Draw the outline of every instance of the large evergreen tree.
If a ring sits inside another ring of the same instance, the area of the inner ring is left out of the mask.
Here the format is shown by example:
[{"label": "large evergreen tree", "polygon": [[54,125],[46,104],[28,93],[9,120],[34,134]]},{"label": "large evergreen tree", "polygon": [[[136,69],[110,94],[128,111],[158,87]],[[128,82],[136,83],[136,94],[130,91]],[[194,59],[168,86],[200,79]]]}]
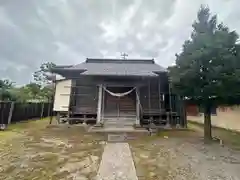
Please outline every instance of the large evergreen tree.
[{"label": "large evergreen tree", "polygon": [[223,24],[218,24],[216,15],[211,15],[208,7],[202,6],[201,7],[197,15],[197,20],[192,24],[193,30],[190,39],[185,41],[181,53],[176,55],[176,66],[169,67],[171,80],[175,91],[181,95],[201,105],[204,109],[204,136],[206,140],[212,139],[211,130],[211,109],[212,105],[233,103],[233,100],[239,97],[240,89],[240,72],[239,45],[237,44],[238,36],[235,31],[230,31],[228,27]]}]

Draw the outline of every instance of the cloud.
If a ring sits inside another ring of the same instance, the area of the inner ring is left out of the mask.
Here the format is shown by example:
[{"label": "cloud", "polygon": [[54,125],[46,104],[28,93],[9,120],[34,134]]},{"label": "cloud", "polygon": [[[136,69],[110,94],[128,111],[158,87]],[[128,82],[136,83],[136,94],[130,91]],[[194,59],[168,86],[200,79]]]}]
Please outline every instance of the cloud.
[{"label": "cloud", "polygon": [[237,0],[194,0],[156,0],[147,1],[143,0],[103,0],[99,1],[93,0],[23,0],[19,1],[11,0],[1,0],[0,3],[0,76],[10,78],[20,84],[29,82],[32,78],[32,73],[39,67],[42,62],[50,61],[60,64],[76,64],[84,61],[86,57],[120,57],[120,52],[127,52],[130,58],[155,58],[158,63],[166,67],[174,62],[175,58],[175,53],[179,52],[184,41],[188,38],[192,30],[191,25],[196,18],[196,14],[201,4],[201,3],[208,4],[212,12],[218,14],[219,20],[227,24],[230,28],[240,32],[240,24],[239,20],[240,12],[237,7],[239,3]]},{"label": "cloud", "polygon": [[15,26],[11,20],[7,15],[4,8],[2,7],[0,7],[0,24],[1,26],[5,26],[15,28]]}]

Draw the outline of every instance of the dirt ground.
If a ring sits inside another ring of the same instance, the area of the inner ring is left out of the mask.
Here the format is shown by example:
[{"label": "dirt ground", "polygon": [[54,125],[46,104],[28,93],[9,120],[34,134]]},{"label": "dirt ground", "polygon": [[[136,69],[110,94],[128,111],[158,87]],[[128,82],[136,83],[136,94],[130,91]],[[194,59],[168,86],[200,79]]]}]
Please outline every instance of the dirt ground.
[{"label": "dirt ground", "polygon": [[[10,126],[7,131],[0,131],[0,180],[72,180],[93,180],[98,170],[103,150],[106,143],[103,136],[99,134],[92,134],[86,133],[83,127],[72,126],[69,128],[66,126],[48,126],[48,120],[39,120],[37,121],[31,121],[27,123],[20,123]],[[240,134],[220,129],[214,128],[213,134],[223,140],[223,145],[220,145],[218,141],[210,144],[204,144],[202,137],[202,127],[195,124],[190,124],[190,130],[186,131],[164,131],[154,136],[140,136],[136,139],[129,142],[139,180],[215,180],[240,180]]]},{"label": "dirt ground", "polygon": [[[131,143],[131,148],[139,180],[215,180],[240,180],[240,151],[235,148],[236,144],[228,142],[227,143],[226,134],[230,135],[224,131],[221,133],[217,132],[218,135],[226,137],[225,138],[227,145],[220,145],[218,141],[210,144],[204,144],[201,131],[192,131],[164,132],[154,137],[148,137]],[[239,142],[240,140],[240,134],[237,135]]]},{"label": "dirt ground", "polygon": [[66,126],[62,127],[53,127],[55,126],[48,127],[48,120],[39,120],[26,123],[21,123],[10,126],[8,130],[0,132],[0,155],[1,159],[0,174],[0,179],[5,180],[65,180],[69,179],[82,180],[92,180],[96,175],[105,143],[101,135],[91,134],[85,133],[84,128],[80,127],[75,127],[67,128]]}]

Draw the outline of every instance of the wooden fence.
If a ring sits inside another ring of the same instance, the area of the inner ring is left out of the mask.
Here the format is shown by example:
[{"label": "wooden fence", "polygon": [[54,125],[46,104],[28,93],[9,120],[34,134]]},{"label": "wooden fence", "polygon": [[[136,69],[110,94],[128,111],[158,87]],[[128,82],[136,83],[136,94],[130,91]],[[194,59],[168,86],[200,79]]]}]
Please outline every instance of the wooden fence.
[{"label": "wooden fence", "polygon": [[52,103],[26,103],[8,102],[0,102],[0,124],[8,124],[22,121],[37,118],[41,118],[53,115],[52,107]]}]

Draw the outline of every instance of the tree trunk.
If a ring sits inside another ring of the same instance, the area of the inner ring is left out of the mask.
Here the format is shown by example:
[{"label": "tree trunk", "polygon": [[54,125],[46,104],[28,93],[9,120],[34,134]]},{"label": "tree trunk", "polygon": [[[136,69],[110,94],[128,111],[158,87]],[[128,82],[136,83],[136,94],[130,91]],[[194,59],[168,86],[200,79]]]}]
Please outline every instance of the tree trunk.
[{"label": "tree trunk", "polygon": [[212,135],[211,120],[211,106],[209,105],[205,105],[204,110],[204,140],[207,141],[211,141],[212,139]]}]

